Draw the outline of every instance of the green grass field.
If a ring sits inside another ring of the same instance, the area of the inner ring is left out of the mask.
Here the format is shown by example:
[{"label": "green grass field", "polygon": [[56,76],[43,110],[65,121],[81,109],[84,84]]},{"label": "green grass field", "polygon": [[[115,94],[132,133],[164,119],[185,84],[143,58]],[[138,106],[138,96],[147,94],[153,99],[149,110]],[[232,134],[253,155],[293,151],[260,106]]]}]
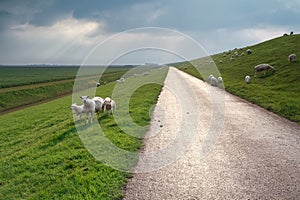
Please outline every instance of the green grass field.
[{"label": "green grass field", "polygon": [[[107,165],[99,158],[95,159],[87,150],[80,139],[75,126],[70,108],[72,101],[71,95],[59,99],[0,116],[0,199],[119,199],[123,197],[123,190],[126,183],[131,174],[114,169]],[[150,119],[149,112],[156,102],[162,86],[167,71],[166,69],[153,75],[152,77],[162,84],[145,84],[134,91],[130,98],[130,116],[135,123],[147,127]],[[122,131],[118,126],[113,117],[101,114],[98,119],[107,139],[120,148],[137,154],[142,145],[141,138],[129,136],[135,132],[130,133]],[[105,86],[97,88],[97,95],[104,97],[111,96],[112,92],[115,87],[115,83],[110,83]],[[117,113],[120,112],[121,120],[127,121],[123,117],[128,119],[128,112],[118,105],[122,105],[122,102],[117,102]],[[84,119],[77,122],[82,128],[89,127],[84,125]],[[132,161],[137,162],[137,157]],[[135,131],[129,128],[128,131]],[[83,96],[86,91],[82,91]],[[151,78],[151,74],[147,78]],[[146,77],[138,77],[142,79]]]},{"label": "green grass field", "polygon": [[[253,46],[244,47],[243,50],[237,49],[233,49],[230,54],[226,55],[226,52],[211,56],[223,77],[225,89],[232,94],[239,96],[264,108],[280,115],[288,119],[296,122],[300,124],[300,68],[299,56],[294,64],[288,61],[288,56],[292,53],[300,54],[300,46],[298,45],[300,42],[300,35],[294,35],[276,38]],[[180,69],[197,77],[203,79],[203,74],[206,80],[210,72],[216,76],[216,72],[212,71],[211,64],[207,63],[207,58],[203,58],[186,63],[179,63],[175,65]],[[261,72],[255,79],[253,76],[253,67],[262,63],[267,63],[273,66],[276,71],[274,74],[268,73],[264,76]],[[244,75],[251,75],[251,84],[245,84]],[[230,56],[236,51],[240,54],[234,61],[230,61]],[[253,54],[241,56],[241,53],[246,51],[249,47],[252,50]],[[202,75],[193,67],[193,65],[201,71]],[[219,63],[221,59],[223,63]]]},{"label": "green grass field", "polygon": [[[68,94],[72,93],[74,81],[78,68],[72,67],[53,68],[33,67],[0,67],[0,81],[0,112],[22,106],[38,102],[62,95]],[[85,83],[85,87],[95,87],[95,83],[99,81],[108,83],[120,78],[124,73],[130,69],[130,67],[111,67],[107,68],[101,77],[101,80],[98,80],[100,76],[99,73],[99,69],[95,67],[89,67],[77,78],[82,79],[82,83]]]}]

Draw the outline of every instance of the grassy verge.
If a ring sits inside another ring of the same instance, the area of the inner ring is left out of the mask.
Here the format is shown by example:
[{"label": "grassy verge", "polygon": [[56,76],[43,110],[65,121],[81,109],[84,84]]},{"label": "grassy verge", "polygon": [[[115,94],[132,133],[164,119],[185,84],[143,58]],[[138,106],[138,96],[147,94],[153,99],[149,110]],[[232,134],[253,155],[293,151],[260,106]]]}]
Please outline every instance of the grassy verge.
[{"label": "grassy verge", "polygon": [[[84,146],[78,135],[69,106],[72,102],[71,96],[67,96],[56,100],[0,116],[0,199],[119,199],[123,197],[123,189],[127,181],[132,174],[113,169],[101,161],[97,161],[87,150]],[[155,84],[147,84],[135,90],[130,99],[131,116],[136,123],[144,125],[149,124],[149,112],[155,103],[162,87]],[[119,147],[127,151],[138,152],[142,145],[140,138],[133,137],[122,131],[115,122],[114,117],[101,114],[98,118],[106,136],[109,140]],[[110,96],[115,87],[115,83],[111,83],[97,89],[97,95],[105,97]],[[161,83],[166,73],[161,73]],[[121,107],[117,107],[117,112],[123,112]],[[148,98],[146,103],[142,96]]]},{"label": "grassy verge", "polygon": [[[225,88],[228,92],[241,97],[266,109],[282,116],[288,119],[296,122],[300,125],[300,86],[300,63],[299,59],[294,63],[288,63],[288,54],[300,52],[300,48],[298,44],[300,41],[300,35],[291,35],[293,36],[280,37],[252,46],[234,50],[214,55],[212,57],[220,72],[224,81]],[[261,64],[262,63],[267,63],[275,67],[276,71],[274,74],[268,73],[264,76],[263,73],[258,74],[257,78],[253,78],[253,69],[255,65]],[[185,63],[177,64],[178,68],[197,77],[203,79],[196,69],[189,64]],[[199,59],[191,62],[198,68],[207,75],[211,64],[203,59]],[[229,59],[236,50],[240,54],[233,62]],[[251,75],[251,84],[245,84],[244,75]],[[245,52],[249,48],[253,51],[252,55],[247,55]],[[244,52],[244,56],[240,55]]]}]

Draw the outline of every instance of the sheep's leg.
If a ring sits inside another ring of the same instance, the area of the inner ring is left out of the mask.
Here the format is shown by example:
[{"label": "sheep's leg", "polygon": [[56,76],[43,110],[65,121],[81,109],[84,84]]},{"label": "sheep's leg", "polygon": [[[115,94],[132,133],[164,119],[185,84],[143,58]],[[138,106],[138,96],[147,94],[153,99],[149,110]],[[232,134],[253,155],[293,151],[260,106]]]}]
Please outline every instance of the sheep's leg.
[{"label": "sheep's leg", "polygon": [[91,112],[91,123],[93,123],[94,113],[95,112]]},{"label": "sheep's leg", "polygon": [[86,124],[90,123],[89,122],[89,113],[86,113]]}]

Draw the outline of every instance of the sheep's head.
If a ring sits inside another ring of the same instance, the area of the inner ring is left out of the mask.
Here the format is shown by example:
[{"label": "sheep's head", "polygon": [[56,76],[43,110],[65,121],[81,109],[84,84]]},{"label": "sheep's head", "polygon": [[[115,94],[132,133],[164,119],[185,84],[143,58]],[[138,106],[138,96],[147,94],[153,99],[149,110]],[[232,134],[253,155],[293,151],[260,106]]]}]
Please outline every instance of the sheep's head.
[{"label": "sheep's head", "polygon": [[72,111],[75,107],[76,106],[78,105],[75,103],[73,103],[70,107],[70,108]]},{"label": "sheep's head", "polygon": [[81,96],[80,98],[82,99],[84,103],[86,103],[89,97],[90,96]]}]

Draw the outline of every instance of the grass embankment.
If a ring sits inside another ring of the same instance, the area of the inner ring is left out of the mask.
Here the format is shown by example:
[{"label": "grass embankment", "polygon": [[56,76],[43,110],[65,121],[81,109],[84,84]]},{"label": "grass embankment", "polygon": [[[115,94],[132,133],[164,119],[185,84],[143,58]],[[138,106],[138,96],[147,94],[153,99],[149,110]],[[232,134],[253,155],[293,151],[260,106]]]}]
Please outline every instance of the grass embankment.
[{"label": "grass embankment", "polygon": [[[119,199],[123,197],[123,189],[127,180],[132,174],[116,170],[97,160],[91,155],[83,145],[77,133],[72,114],[69,108],[72,100],[70,95],[56,100],[0,116],[0,199]],[[123,115],[127,118],[130,117],[134,119],[135,123],[142,125],[149,125],[149,111],[156,102],[161,89],[162,85],[152,84],[146,84],[139,88],[131,95],[130,102],[130,115]],[[142,145],[141,138],[131,137],[132,133],[124,133],[119,127],[112,116],[109,117],[102,113],[98,118],[102,129],[108,139],[118,147],[127,151],[138,152]],[[97,94],[103,97],[110,96],[115,87],[115,83],[111,83],[97,89]],[[154,76],[162,83],[167,70],[159,72],[160,76]],[[123,107],[117,106],[117,112],[123,112]],[[83,119],[79,123],[84,129],[85,127]],[[138,77],[141,79],[145,77]],[[118,105],[122,104],[117,102]]]},{"label": "grass embankment", "polygon": [[[78,68],[67,67],[63,68],[51,68],[33,67],[35,68],[27,67],[0,67],[1,74],[0,97],[0,112],[22,106],[50,99],[62,95],[68,94],[72,93],[74,81]],[[105,73],[102,76],[100,82],[111,82],[121,77],[124,73],[131,68],[125,67],[112,67],[106,69]],[[94,87],[99,78],[97,75],[99,70],[95,67],[91,67],[86,69],[83,74],[77,78],[82,80],[85,84],[86,87]],[[16,85],[24,84],[20,86],[16,86]]]},{"label": "grass embankment", "polygon": [[[223,77],[225,89],[229,92],[241,97],[266,109],[282,116],[288,119],[296,122],[300,124],[300,68],[300,61],[299,57],[300,51],[300,35],[294,35],[290,36],[285,36],[273,39],[256,45],[238,49],[231,50],[229,54],[225,52],[211,56]],[[260,72],[256,78],[253,77],[253,67],[262,63],[267,63],[273,66],[276,70],[275,74],[269,73],[264,75]],[[209,72],[203,74],[209,74],[210,65],[207,61],[205,57],[191,62],[202,71]],[[196,69],[192,67],[190,63],[182,63],[177,65],[178,68],[197,77],[202,78]],[[288,62],[288,56],[292,53],[296,53],[298,57],[296,62],[292,63]],[[245,84],[244,75],[251,75],[251,84]],[[233,61],[229,60],[231,56],[236,50],[240,55]],[[246,51],[249,47],[253,53],[247,56]],[[242,52],[244,52],[245,56],[241,56]],[[221,59],[223,63],[219,63]]]}]

